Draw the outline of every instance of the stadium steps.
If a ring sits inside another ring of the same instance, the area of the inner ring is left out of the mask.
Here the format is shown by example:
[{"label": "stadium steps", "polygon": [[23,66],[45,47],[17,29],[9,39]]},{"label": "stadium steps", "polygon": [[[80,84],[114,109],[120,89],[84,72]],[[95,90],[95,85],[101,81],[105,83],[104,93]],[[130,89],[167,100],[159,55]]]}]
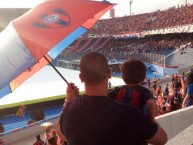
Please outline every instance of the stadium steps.
[{"label": "stadium steps", "polygon": [[165,63],[167,66],[178,66],[180,68],[186,67],[192,65],[193,63],[193,56],[192,58],[193,52],[193,48],[188,48],[183,51],[186,53],[181,54],[180,55],[181,51],[178,51],[176,52],[172,55],[166,58]]},{"label": "stadium steps", "polygon": [[112,38],[110,37],[103,42],[105,43],[103,43],[96,49],[94,50],[97,51],[105,46],[105,44]]},{"label": "stadium steps", "polygon": [[96,45],[99,43],[102,38],[103,37],[99,37],[94,43],[89,43],[92,44],[88,46],[84,51],[86,51],[91,49]]},{"label": "stadium steps", "polygon": [[78,39],[76,43],[69,49],[68,48],[68,52],[71,52],[75,50],[76,48],[77,50],[77,48],[81,42],[82,41],[81,37],[80,39]]},{"label": "stadium steps", "polygon": [[89,38],[82,46],[83,47],[81,47],[75,51],[78,52],[79,52],[85,49],[86,49],[86,47],[90,44],[93,39],[91,38]]}]

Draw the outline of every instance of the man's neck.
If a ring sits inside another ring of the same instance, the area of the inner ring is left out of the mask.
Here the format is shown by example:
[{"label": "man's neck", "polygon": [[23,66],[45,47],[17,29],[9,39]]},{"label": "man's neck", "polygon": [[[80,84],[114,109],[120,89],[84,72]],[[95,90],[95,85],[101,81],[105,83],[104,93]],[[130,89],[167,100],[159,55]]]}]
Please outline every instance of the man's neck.
[{"label": "man's neck", "polygon": [[85,91],[86,95],[93,96],[108,96],[108,83],[101,83],[99,84],[94,86],[90,86],[85,84]]}]

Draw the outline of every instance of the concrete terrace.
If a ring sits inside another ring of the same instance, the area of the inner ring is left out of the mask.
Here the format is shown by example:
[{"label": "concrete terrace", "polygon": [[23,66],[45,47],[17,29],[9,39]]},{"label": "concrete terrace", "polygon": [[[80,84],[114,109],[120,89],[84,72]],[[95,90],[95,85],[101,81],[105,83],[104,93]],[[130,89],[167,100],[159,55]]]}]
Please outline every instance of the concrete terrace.
[{"label": "concrete terrace", "polygon": [[[168,143],[165,145],[192,145],[193,143],[193,118],[192,113],[193,115],[193,106],[188,108],[176,111],[157,117],[156,119],[160,124],[166,131],[168,135]],[[12,145],[22,145],[20,144],[31,145],[35,140],[35,136],[38,134],[40,134],[43,140],[44,138],[44,130],[40,127],[40,123],[36,125],[19,131],[3,136],[2,137],[5,141],[7,144]],[[48,121],[53,122],[55,128],[57,122],[59,118],[55,118],[53,119]]]}]

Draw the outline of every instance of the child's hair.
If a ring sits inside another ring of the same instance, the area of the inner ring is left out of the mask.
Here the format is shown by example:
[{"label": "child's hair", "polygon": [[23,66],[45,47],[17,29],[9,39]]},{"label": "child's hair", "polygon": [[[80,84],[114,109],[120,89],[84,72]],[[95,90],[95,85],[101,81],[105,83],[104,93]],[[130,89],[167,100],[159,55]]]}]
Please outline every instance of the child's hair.
[{"label": "child's hair", "polygon": [[51,138],[48,138],[47,142],[48,142],[52,145],[57,145],[56,139],[53,137],[49,137]]},{"label": "child's hair", "polygon": [[146,75],[146,68],[145,64],[141,61],[137,59],[131,59],[123,63],[121,67],[122,77],[125,83],[128,84],[136,84],[143,83],[144,79],[145,81]]},{"label": "child's hair", "polygon": [[181,83],[179,82],[175,82],[174,85],[174,89],[176,89],[181,88]]}]

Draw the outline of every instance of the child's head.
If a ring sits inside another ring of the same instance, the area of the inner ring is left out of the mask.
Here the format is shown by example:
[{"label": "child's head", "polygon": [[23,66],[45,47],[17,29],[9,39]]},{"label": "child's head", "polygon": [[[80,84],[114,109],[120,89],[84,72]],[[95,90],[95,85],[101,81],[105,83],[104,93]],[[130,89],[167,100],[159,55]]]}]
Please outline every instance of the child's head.
[{"label": "child's head", "polygon": [[141,83],[145,80],[146,74],[146,68],[145,64],[141,61],[136,59],[131,59],[123,63],[121,67],[122,77],[125,83],[128,84],[137,84]]}]

